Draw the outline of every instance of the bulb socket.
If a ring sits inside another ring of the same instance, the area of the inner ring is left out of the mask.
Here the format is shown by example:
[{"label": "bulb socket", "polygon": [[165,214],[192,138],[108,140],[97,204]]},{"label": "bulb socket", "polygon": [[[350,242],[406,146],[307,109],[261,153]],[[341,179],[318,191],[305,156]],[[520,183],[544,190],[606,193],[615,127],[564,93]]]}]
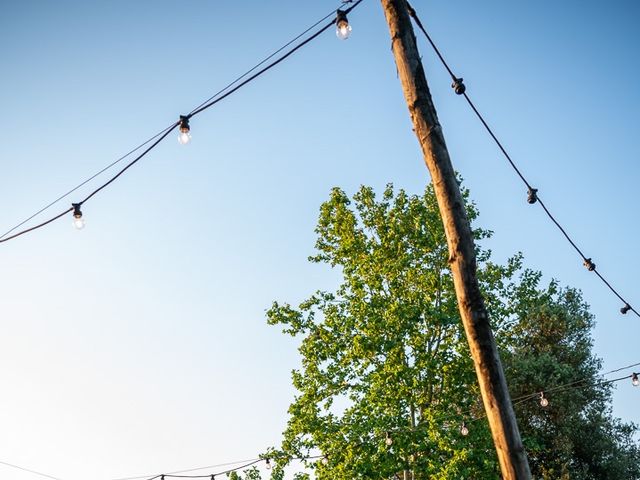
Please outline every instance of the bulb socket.
[{"label": "bulb socket", "polygon": [[593,263],[591,258],[588,258],[584,260],[583,264],[587,269],[589,271],[593,271],[597,268],[596,267],[595,263]]},{"label": "bulb socket", "polygon": [[190,130],[189,122],[189,118],[190,117],[181,115],[180,117],[180,121],[179,128],[181,133],[188,133]]},{"label": "bulb socket", "polygon": [[336,15],[336,24],[337,28],[345,27],[349,25],[346,12],[342,10],[337,10]]},{"label": "bulb socket", "polygon": [[465,93],[466,91],[466,87],[464,83],[463,82],[463,78],[455,78],[455,79],[451,85],[457,95],[461,95]]},{"label": "bulb socket", "polygon": [[73,210],[73,214],[74,218],[80,218],[82,217],[81,206],[83,204],[79,203],[72,203]]}]

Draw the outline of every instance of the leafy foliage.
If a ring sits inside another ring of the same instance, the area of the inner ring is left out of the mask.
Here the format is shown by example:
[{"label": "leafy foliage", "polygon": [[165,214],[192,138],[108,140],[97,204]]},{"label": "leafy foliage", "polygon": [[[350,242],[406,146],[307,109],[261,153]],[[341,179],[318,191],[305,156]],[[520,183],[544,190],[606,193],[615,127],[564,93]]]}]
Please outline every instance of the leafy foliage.
[{"label": "leafy foliage", "polygon": [[[429,185],[423,196],[411,196],[388,185],[379,201],[371,188],[363,187],[350,199],[341,189],[333,189],[329,200],[322,205],[317,228],[316,254],[309,259],[341,270],[343,280],[334,293],[318,291],[297,307],[275,302],[267,313],[269,324],[280,325],[285,333],[300,339],[301,368],[292,372],[293,385],[299,391],[289,409],[290,416],[281,447],[267,453],[276,463],[271,478],[280,479],[290,459],[322,453],[326,460],[306,462],[316,478],[333,480],[406,478],[417,479],[440,479],[497,478],[499,474],[493,445],[484,416],[475,375],[458,312],[448,261],[447,245],[433,189]],[[638,448],[632,439],[636,427],[612,419],[609,409],[610,387],[594,384],[601,363],[591,352],[592,317],[577,290],[560,288],[555,281],[541,289],[541,274],[523,269],[520,254],[501,266],[490,262],[490,252],[477,248],[478,276],[494,325],[514,399],[551,386],[585,379],[581,387],[552,396],[549,409],[541,409],[534,398],[517,405],[518,418],[535,477],[591,479],[640,478]],[[479,214],[464,192],[468,216],[473,222]],[[476,241],[489,237],[491,232],[474,228]],[[460,435],[461,421],[469,425],[469,436]],[[584,430],[588,428],[592,441],[584,442]],[[296,479],[311,478],[301,472]]]}]

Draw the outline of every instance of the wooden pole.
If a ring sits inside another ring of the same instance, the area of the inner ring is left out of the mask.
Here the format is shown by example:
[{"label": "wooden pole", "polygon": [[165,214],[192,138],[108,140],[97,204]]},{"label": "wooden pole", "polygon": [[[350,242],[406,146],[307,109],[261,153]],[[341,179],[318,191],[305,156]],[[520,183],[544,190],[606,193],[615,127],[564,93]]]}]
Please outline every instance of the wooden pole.
[{"label": "wooden pole", "polygon": [[473,238],[461,194],[430,93],[417,47],[406,0],[381,0],[391,35],[393,52],[403,90],[415,131],[423,152],[425,162],[430,172],[446,234],[449,251],[449,261],[452,272],[459,309],[475,367],[485,409],[504,480],[529,480],[531,476],[527,459],[520,436],[503,370],[476,275],[476,261]]}]

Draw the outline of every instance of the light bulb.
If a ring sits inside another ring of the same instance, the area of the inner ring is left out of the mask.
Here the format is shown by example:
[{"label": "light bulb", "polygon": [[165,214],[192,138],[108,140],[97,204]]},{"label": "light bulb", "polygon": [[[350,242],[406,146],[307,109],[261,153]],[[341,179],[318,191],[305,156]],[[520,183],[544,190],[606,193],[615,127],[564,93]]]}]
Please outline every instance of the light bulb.
[{"label": "light bulb", "polygon": [[466,436],[469,434],[469,430],[465,423],[466,422],[463,422],[460,429],[460,433],[462,436]]},{"label": "light bulb", "polygon": [[633,373],[632,376],[632,385],[635,386],[639,386],[640,384],[640,380],[638,374],[639,373]]},{"label": "light bulb", "polygon": [[345,12],[341,10],[337,10],[336,27],[336,34],[339,39],[345,40],[349,37],[353,27],[350,26]]},{"label": "light bulb", "polygon": [[178,137],[178,140],[180,144],[185,145],[190,142],[191,138],[191,136],[189,132],[187,131],[185,132],[181,131]]},{"label": "light bulb", "polygon": [[73,224],[74,225],[76,229],[80,230],[84,228],[85,226],[85,220],[81,217],[74,217]]},{"label": "light bulb", "polygon": [[385,438],[385,445],[390,446],[393,444],[393,440],[387,431]]},{"label": "light bulb", "polygon": [[190,129],[189,122],[189,117],[180,115],[180,121],[179,128],[180,132],[178,138],[179,144],[186,145],[191,139]]},{"label": "light bulb", "polygon": [[543,408],[548,406],[549,402],[547,398],[545,397],[543,392],[541,392],[540,395],[540,400],[539,402],[540,404]]},{"label": "light bulb", "polygon": [[325,454],[321,460],[321,461],[323,465],[327,465],[329,462],[329,460],[327,456]]},{"label": "light bulb", "polygon": [[271,462],[270,464],[270,460],[271,459],[267,458],[265,464],[266,462],[266,469],[270,470],[272,467]]},{"label": "light bulb", "polygon": [[74,227],[79,230],[83,229],[85,226],[85,221],[82,215],[81,208],[80,210],[81,204],[79,203],[74,203],[72,204],[73,208],[73,218],[74,216],[73,223]]}]

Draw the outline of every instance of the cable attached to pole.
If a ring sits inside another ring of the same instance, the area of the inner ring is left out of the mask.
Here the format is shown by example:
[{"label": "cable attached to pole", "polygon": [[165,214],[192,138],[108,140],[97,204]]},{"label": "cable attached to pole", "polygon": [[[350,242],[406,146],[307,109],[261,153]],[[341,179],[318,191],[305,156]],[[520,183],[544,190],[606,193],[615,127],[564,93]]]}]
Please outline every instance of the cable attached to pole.
[{"label": "cable attached to pole", "polygon": [[448,64],[440,51],[420,20],[414,8],[407,2],[408,10],[410,15],[413,19],[426,38],[442,64],[449,74],[453,81],[452,86],[456,94],[464,96],[468,104],[498,147],[512,168],[523,182],[527,188],[527,202],[530,204],[538,203],[548,217],[560,231],[565,238],[582,259],[585,266],[590,272],[594,272],[597,276],[608,288],[624,305],[620,310],[623,315],[630,311],[640,318],[640,313],[628,302],[621,295],[601,273],[597,270],[594,262],[584,254],[564,228],[550,211],[540,197],[538,193],[538,189],[533,187],[524,176],[482,115],[471,100],[466,92],[466,88],[461,77],[457,77]]}]

